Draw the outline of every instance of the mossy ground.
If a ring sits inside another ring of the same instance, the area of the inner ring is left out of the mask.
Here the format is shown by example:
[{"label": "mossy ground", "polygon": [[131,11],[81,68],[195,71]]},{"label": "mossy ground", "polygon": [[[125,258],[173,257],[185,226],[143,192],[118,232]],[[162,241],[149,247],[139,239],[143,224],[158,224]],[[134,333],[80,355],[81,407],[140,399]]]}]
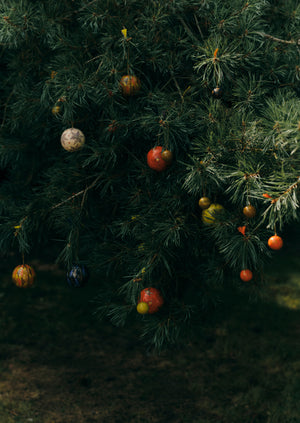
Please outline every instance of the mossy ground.
[{"label": "mossy ground", "polygon": [[268,301],[249,302],[245,295],[230,295],[207,317],[205,327],[201,335],[183,349],[166,352],[158,356],[147,353],[134,328],[114,328],[108,323],[99,324],[93,315],[93,300],[97,293],[97,280],[93,280],[82,290],[72,290],[66,286],[64,271],[37,261],[33,263],[37,271],[38,281],[33,289],[22,290],[12,285],[7,264],[2,272],[0,295],[0,423],[173,423],[300,423],[300,268],[298,243],[295,239],[284,248],[268,266]]}]

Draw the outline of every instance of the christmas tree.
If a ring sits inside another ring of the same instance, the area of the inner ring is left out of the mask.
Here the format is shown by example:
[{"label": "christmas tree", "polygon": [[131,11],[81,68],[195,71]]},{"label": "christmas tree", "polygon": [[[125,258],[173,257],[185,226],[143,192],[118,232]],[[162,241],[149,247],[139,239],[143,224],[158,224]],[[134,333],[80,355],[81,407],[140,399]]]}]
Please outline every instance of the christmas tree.
[{"label": "christmas tree", "polygon": [[284,225],[296,220],[299,197],[300,79],[299,53],[300,45],[300,7],[295,0],[251,0],[247,2],[220,0],[143,1],[139,0],[66,0],[62,1],[2,0],[0,4],[1,80],[1,107],[0,158],[1,252],[17,250],[26,258],[37,248],[52,245],[57,254],[57,260],[70,270],[69,279],[71,286],[78,286],[78,272],[86,265],[91,274],[99,275],[99,295],[95,306],[99,315],[109,317],[115,325],[138,323],[144,340],[158,349],[168,344],[177,344],[200,322],[207,306],[214,301],[220,284],[254,293],[259,292],[264,281],[264,263],[282,247]]}]

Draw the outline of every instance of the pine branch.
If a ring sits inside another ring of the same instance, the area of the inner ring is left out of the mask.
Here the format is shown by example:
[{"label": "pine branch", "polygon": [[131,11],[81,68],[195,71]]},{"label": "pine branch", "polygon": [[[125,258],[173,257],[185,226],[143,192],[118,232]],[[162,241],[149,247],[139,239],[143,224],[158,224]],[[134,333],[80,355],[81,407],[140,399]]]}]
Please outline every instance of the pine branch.
[{"label": "pine branch", "polygon": [[93,182],[92,184],[83,190],[79,191],[79,192],[74,194],[63,201],[51,207],[51,210],[53,210],[68,202],[77,197],[83,194],[83,201],[84,201],[87,191],[88,191],[94,187],[97,183],[99,180],[101,176],[98,176]]},{"label": "pine branch", "polygon": [[262,32],[257,32],[257,33],[265,38],[269,39],[275,42],[278,42],[286,44],[294,44],[300,46],[300,38],[297,40],[284,40],[273,36]]}]

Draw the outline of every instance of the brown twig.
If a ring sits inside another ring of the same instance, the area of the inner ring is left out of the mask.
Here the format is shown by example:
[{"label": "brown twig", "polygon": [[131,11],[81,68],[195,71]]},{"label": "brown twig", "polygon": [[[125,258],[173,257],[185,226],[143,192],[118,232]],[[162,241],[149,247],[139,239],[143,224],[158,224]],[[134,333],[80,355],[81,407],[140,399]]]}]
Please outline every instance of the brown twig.
[{"label": "brown twig", "polygon": [[[93,183],[84,189],[74,194],[63,201],[51,207],[51,210],[53,210],[59,207],[69,201],[83,194],[83,196],[82,203],[85,199],[87,191],[93,188],[96,184],[100,178],[102,176],[98,176],[93,182]],[[84,204],[81,204],[81,208],[82,206]]]},{"label": "brown twig", "polygon": [[278,42],[286,44],[294,44],[300,46],[300,38],[297,40],[285,40],[275,37],[271,35],[260,32],[259,33],[259,34],[266,38],[276,42]]}]

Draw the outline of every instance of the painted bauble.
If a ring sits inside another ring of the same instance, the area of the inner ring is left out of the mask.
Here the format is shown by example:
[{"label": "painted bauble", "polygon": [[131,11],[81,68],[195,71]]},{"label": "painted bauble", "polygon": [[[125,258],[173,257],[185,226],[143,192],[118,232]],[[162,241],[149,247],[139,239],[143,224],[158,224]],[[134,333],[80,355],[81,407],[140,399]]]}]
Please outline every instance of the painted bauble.
[{"label": "painted bauble", "polygon": [[245,269],[240,272],[240,277],[243,281],[247,282],[251,280],[253,278],[253,274],[251,270],[247,269]]},{"label": "painted bauble", "polygon": [[138,93],[141,87],[141,83],[139,79],[139,78],[134,75],[123,75],[120,81],[120,85],[122,92],[123,96],[129,96],[134,95]]},{"label": "painted bauble", "polygon": [[202,220],[204,224],[209,225],[213,225],[217,223],[218,223],[219,219],[224,213],[225,210],[223,206],[217,203],[212,203],[208,208],[202,211]]},{"label": "painted bauble", "polygon": [[23,265],[18,265],[13,271],[12,275],[12,279],[16,286],[19,287],[23,288],[27,288],[32,286],[35,280],[36,275],[34,270],[31,266],[26,264],[21,264]]},{"label": "painted bauble", "polygon": [[256,208],[254,206],[250,205],[243,207],[243,214],[248,218],[253,218],[256,214]]},{"label": "painted bauble", "polygon": [[161,156],[164,161],[169,165],[172,163],[173,159],[173,153],[169,150],[164,150],[163,152],[162,150]]},{"label": "painted bauble", "polygon": [[149,287],[144,289],[143,289],[140,294],[139,303],[144,302],[148,304],[149,308],[148,313],[151,314],[155,313],[160,309],[164,302],[161,292],[157,289],[155,288]]},{"label": "painted bauble", "polygon": [[147,314],[149,311],[149,305],[145,302],[139,302],[137,306],[137,312],[140,314]]},{"label": "painted bauble", "polygon": [[71,268],[67,273],[67,282],[70,287],[75,288],[79,288],[84,286],[87,282],[89,278],[89,273],[87,267],[84,265],[80,265],[76,264],[71,267]]},{"label": "painted bauble", "polygon": [[150,168],[157,171],[158,172],[164,171],[167,167],[168,165],[166,161],[162,159],[162,153],[163,147],[161,146],[156,146],[148,152],[147,157],[147,163]]},{"label": "painted bauble", "polygon": [[198,205],[199,203],[200,208],[204,210],[208,208],[211,204],[211,202],[209,198],[207,197],[201,197],[199,200]]},{"label": "painted bauble", "polygon": [[277,235],[274,235],[268,239],[268,245],[271,249],[275,250],[279,250],[281,249],[283,245],[283,241],[281,237]]},{"label": "painted bauble", "polygon": [[61,144],[64,149],[70,152],[73,152],[78,150],[82,148],[85,143],[85,137],[81,130],[80,130],[76,128],[68,128],[62,133],[61,138]]}]

